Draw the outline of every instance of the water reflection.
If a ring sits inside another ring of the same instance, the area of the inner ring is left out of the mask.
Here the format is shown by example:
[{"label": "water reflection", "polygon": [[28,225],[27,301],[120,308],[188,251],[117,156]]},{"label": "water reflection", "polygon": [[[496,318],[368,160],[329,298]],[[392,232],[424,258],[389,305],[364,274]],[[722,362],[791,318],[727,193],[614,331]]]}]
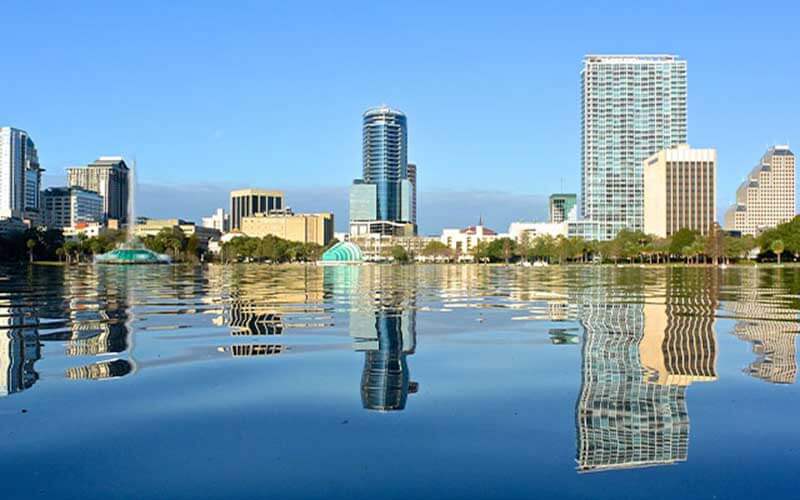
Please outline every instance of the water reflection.
[{"label": "water reflection", "polygon": [[[467,334],[508,353],[518,345],[493,342],[496,331],[511,332],[538,348],[536,356],[581,352],[581,370],[568,375],[578,395],[561,402],[575,416],[577,472],[607,471],[687,462],[690,438],[690,399],[701,383],[744,375],[775,384],[797,383],[796,335],[800,329],[800,269],[626,268],[567,267],[544,270],[473,266],[413,266],[293,267],[241,266],[121,268],[87,267],[76,268],[37,268],[32,271],[8,270],[0,281],[0,397],[17,393],[59,380],[74,388],[79,380],[112,380],[168,366],[212,363],[215,370],[233,366],[268,372],[278,364],[303,363],[306,371],[342,358],[362,375],[347,382],[348,393],[366,410],[403,411],[420,387],[411,375],[419,340],[422,351],[433,333],[450,338],[447,350],[460,357],[458,338]],[[755,360],[738,361],[726,373],[718,344],[739,339],[751,345]],[[445,382],[426,375],[424,390],[411,403],[441,388]],[[425,410],[412,404],[405,415]],[[535,386],[524,396],[536,400]],[[202,380],[187,379],[186,384],[203,384]]]}]

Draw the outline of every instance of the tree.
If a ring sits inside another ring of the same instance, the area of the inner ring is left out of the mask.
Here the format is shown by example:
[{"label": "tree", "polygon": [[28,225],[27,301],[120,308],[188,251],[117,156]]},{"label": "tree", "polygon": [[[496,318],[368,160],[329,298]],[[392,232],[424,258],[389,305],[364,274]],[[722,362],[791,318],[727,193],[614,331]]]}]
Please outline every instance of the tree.
[{"label": "tree", "polygon": [[435,258],[445,258],[450,259],[452,255],[451,249],[445,244],[440,241],[435,241],[435,240],[427,243],[425,247],[422,249],[421,253],[423,256]]},{"label": "tree", "polygon": [[394,262],[401,263],[405,263],[409,262],[410,258],[409,254],[407,252],[401,245],[396,245],[390,248],[390,254]]},{"label": "tree", "polygon": [[777,239],[771,242],[770,248],[772,252],[776,255],[778,264],[781,264],[781,257],[785,249],[784,243],[781,239]]},{"label": "tree", "polygon": [[696,231],[687,228],[683,228],[672,235],[669,247],[669,253],[672,255],[679,255],[683,257],[688,257],[687,249],[694,243],[697,238],[698,234]]},{"label": "tree", "polygon": [[37,241],[33,239],[28,239],[26,243],[26,246],[28,250],[29,258],[29,262],[32,263],[34,262],[34,250],[37,245]]}]

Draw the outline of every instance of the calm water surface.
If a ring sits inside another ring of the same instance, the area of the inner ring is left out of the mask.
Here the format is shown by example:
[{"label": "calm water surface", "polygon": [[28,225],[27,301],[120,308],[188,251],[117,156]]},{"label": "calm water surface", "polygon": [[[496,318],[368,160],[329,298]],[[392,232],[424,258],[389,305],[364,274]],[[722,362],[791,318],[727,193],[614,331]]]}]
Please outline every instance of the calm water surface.
[{"label": "calm water surface", "polygon": [[800,465],[800,393],[797,383],[796,337],[800,329],[800,269],[587,267],[533,269],[473,266],[241,267],[4,267],[0,276],[0,498],[551,498],[798,498],[795,475]]}]

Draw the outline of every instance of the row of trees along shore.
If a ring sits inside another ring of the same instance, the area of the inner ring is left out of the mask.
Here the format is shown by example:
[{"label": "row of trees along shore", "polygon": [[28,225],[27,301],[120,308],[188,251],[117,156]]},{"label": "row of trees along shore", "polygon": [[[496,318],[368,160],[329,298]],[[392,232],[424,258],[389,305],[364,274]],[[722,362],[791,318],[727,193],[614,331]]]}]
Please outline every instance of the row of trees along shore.
[{"label": "row of trees along shore", "polygon": [[[683,229],[667,238],[661,238],[638,231],[623,230],[611,241],[587,241],[580,238],[554,237],[547,235],[531,238],[524,237],[518,242],[508,237],[480,243],[469,253],[477,262],[502,262],[537,261],[562,264],[572,262],[641,263],[659,264],[675,262],[694,263],[730,263],[746,260],[754,250],[759,249],[758,260],[783,262],[787,259],[796,260],[800,257],[800,215],[792,220],[760,234],[758,238],[750,236],[737,237],[726,234],[717,224],[713,225],[705,236],[695,231]],[[458,260],[460,256],[440,241],[432,241],[422,250],[421,255],[428,258],[451,261]]]},{"label": "row of trees along shore", "polygon": [[[760,249],[757,259],[763,261],[797,260],[800,256],[800,215],[792,220],[762,233],[756,239],[750,236],[736,237],[725,234],[716,223],[705,236],[684,228],[668,238],[660,238],[637,231],[623,230],[613,240],[600,242],[573,238],[545,236],[530,238],[523,237],[521,242],[506,238],[480,243],[470,252],[477,262],[499,262],[540,261],[563,264],[572,262],[647,263],[657,264],[674,262],[697,263],[730,263],[748,259],[753,250]],[[91,262],[94,256],[117,248],[125,239],[124,231],[109,231],[97,237],[65,239],[59,230],[31,229],[21,233],[0,237],[0,261],[11,262],[46,260],[70,263]],[[271,236],[260,238],[239,236],[223,244],[218,259],[224,262],[311,262],[319,259],[324,250],[335,244],[336,239],[324,247],[315,244],[294,242]],[[141,238],[141,243],[148,249],[169,255],[176,262],[197,262],[204,257],[195,236],[187,237],[179,228],[165,228],[155,235]],[[422,256],[437,260],[456,261],[461,257],[440,241],[431,241],[421,252]],[[408,262],[415,258],[400,246],[389,248],[388,255],[396,262]]]}]

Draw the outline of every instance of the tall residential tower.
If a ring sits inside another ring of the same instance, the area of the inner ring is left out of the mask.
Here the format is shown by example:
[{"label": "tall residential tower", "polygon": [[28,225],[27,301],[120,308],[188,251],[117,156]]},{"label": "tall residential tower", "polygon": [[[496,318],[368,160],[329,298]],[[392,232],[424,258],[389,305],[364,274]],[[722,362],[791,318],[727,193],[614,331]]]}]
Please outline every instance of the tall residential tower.
[{"label": "tall residential tower", "polygon": [[16,217],[37,219],[40,204],[39,194],[41,179],[41,169],[39,165],[37,150],[32,140],[27,132],[11,127],[1,127],[0,132],[0,218]]},{"label": "tall residential tower", "polygon": [[687,142],[687,63],[675,55],[586,55],[581,74],[582,112],[582,188],[581,211],[584,218],[598,224],[596,239],[611,239],[622,229],[643,230],[644,201],[643,161],[656,152]]},{"label": "tall residential tower", "polygon": [[[370,233],[395,234],[407,232],[409,227],[415,233],[415,200],[416,166],[412,167],[410,174],[407,158],[407,125],[406,116],[401,112],[384,106],[368,109],[363,116],[363,157],[362,178],[355,180],[351,189],[351,212],[350,220],[352,233]],[[374,191],[374,212],[366,213],[373,205],[371,198]]]}]

